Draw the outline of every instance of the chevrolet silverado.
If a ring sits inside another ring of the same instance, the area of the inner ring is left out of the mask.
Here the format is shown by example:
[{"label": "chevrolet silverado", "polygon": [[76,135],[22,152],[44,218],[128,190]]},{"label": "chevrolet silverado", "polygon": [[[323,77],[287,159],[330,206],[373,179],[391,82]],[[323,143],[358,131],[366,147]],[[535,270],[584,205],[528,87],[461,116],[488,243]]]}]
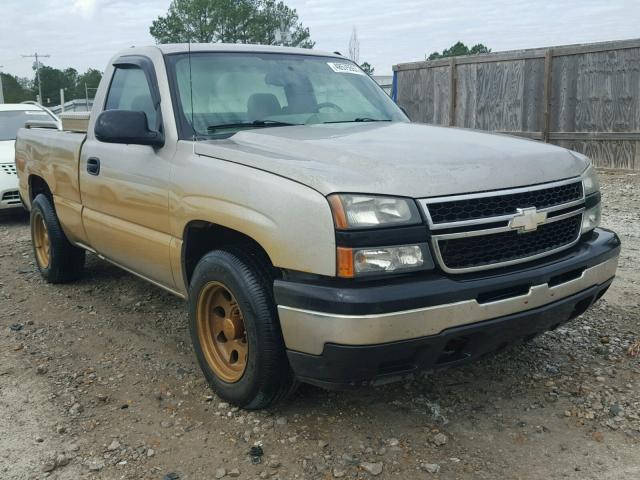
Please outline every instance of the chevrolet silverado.
[{"label": "chevrolet silverado", "polygon": [[34,128],[20,130],[15,148],[20,191],[30,212],[35,261],[44,279],[52,283],[72,281],[82,273],[86,250],[188,301],[190,331],[196,357],[208,382],[221,398],[248,409],[264,408],[284,397],[300,380],[329,388],[376,384],[402,378],[415,372],[453,366],[530,339],[581,314],[603,295],[614,278],[621,244],[615,233],[599,227],[601,206],[597,173],[585,155],[543,143],[476,131],[411,123],[400,108],[354,63],[340,55],[302,49],[242,45],[194,44],[132,48],[115,55],[107,66],[90,114],[64,114],[62,131]]}]

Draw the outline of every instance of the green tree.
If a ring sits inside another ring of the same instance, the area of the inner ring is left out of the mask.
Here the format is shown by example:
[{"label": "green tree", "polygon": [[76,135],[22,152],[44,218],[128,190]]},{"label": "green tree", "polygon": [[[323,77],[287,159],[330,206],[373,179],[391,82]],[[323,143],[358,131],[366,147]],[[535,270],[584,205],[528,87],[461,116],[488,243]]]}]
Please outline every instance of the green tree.
[{"label": "green tree", "polygon": [[[64,89],[68,92],[74,92],[78,76],[78,72],[72,68],[68,68],[64,70],[60,70],[50,66],[41,65],[40,70],[40,79],[42,83],[42,97],[41,101],[44,106],[58,105],[60,102],[60,89]],[[33,84],[34,97],[38,92],[38,77],[36,74]]]},{"label": "green tree", "polygon": [[301,24],[296,10],[289,8],[283,1],[269,0],[262,0],[254,3],[258,4],[257,14],[252,23],[251,37],[247,39],[249,43],[257,43],[271,45],[276,44],[275,31],[283,27],[291,32],[291,39],[285,43],[288,46],[292,46],[304,48],[312,48],[316,44],[311,39],[309,29]]},{"label": "green tree", "polygon": [[167,13],[153,21],[149,31],[157,43],[183,43],[188,41],[206,43],[216,42],[231,43],[252,43],[272,45],[276,43],[275,31],[283,27],[291,32],[291,38],[286,45],[312,48],[315,43],[311,41],[309,30],[300,23],[296,10],[288,7],[284,2],[275,0],[172,0]]},{"label": "green tree", "polygon": [[18,103],[29,100],[35,100],[35,96],[32,91],[30,81],[26,78],[22,78],[9,74],[3,73],[1,74],[2,80],[2,84],[4,96],[4,101],[7,103]]},{"label": "green tree", "polygon": [[75,87],[73,91],[66,93],[68,99],[84,99],[86,95],[85,86],[88,90],[89,98],[93,98],[102,77],[102,72],[95,69],[88,69],[86,72],[77,76]]},{"label": "green tree", "polygon": [[[85,83],[89,90],[89,97],[93,98],[96,90],[103,74],[97,69],[89,69],[81,75],[73,68],[59,69],[41,64],[40,71],[40,78],[42,82],[43,105],[48,106],[58,105],[60,101],[60,89],[65,89],[65,101],[85,98]],[[36,99],[38,92],[38,78],[34,69],[34,80],[20,78],[7,74],[2,74],[3,88],[5,96],[5,102],[12,103]]]},{"label": "green tree", "polygon": [[[49,106],[58,105],[60,101],[60,89],[65,89],[65,101],[85,98],[85,83],[89,90],[89,95],[92,99],[103,74],[95,69],[89,69],[81,75],[73,67],[62,70],[41,64],[40,73],[40,78],[42,82],[43,104]],[[7,73],[1,73],[5,103],[17,103],[29,100],[36,100],[38,92],[38,79],[34,69],[34,79],[21,78]]]},{"label": "green tree", "polygon": [[486,53],[490,53],[491,49],[482,44],[477,44],[469,48],[462,42],[459,41],[449,48],[442,51],[442,53],[436,52],[431,53],[428,57],[428,60],[432,60],[456,56],[471,55],[481,54]]},{"label": "green tree", "polygon": [[491,49],[482,44],[476,44],[469,50],[469,54],[472,55],[482,54],[491,53]]},{"label": "green tree", "polygon": [[368,75],[373,75],[375,70],[375,69],[372,65],[367,62],[363,62],[360,66]]}]

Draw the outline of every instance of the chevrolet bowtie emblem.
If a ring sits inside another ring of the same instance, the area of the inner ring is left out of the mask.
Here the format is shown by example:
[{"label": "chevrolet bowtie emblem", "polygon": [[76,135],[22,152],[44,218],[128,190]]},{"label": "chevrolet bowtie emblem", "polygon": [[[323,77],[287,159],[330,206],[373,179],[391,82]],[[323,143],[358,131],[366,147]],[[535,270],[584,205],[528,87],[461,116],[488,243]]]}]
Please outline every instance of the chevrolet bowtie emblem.
[{"label": "chevrolet bowtie emblem", "polygon": [[532,232],[537,230],[538,226],[546,223],[547,217],[547,212],[538,212],[535,207],[529,207],[527,208],[517,208],[518,214],[511,219],[509,223],[509,227],[514,230],[518,230],[519,233]]}]

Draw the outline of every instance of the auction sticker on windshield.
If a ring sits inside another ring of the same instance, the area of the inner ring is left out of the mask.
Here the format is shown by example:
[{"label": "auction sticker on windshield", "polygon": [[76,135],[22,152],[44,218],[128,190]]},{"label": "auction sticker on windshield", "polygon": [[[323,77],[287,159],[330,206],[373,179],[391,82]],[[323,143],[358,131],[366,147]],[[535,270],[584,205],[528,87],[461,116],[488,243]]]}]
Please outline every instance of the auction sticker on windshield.
[{"label": "auction sticker on windshield", "polygon": [[365,73],[355,65],[350,63],[339,63],[327,62],[327,64],[334,72],[341,73],[348,73],[361,75],[365,75]]}]

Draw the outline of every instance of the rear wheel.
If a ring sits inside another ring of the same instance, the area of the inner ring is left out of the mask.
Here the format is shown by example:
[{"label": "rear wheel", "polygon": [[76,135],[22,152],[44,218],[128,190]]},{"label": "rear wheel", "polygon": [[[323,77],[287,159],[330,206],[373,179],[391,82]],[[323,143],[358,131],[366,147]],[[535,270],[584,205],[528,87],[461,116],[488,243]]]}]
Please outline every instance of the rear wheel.
[{"label": "rear wheel", "polygon": [[190,286],[189,302],[191,335],[197,359],[206,378],[213,389],[221,398],[243,408],[252,409],[266,408],[286,396],[294,388],[294,380],[287,358],[272,293],[271,277],[268,268],[259,256],[237,251],[213,251],[205,255],[196,266]]},{"label": "rear wheel", "polygon": [[37,267],[45,280],[51,283],[62,283],[74,280],[80,276],[85,262],[85,251],[72,245],[68,240],[61,227],[53,206],[49,198],[39,193],[33,201],[30,215],[31,233],[35,259]]},{"label": "rear wheel", "polygon": [[38,266],[44,269],[48,268],[50,263],[51,244],[48,232],[43,215],[40,211],[34,211],[32,222],[33,226],[33,243],[36,260]]}]

